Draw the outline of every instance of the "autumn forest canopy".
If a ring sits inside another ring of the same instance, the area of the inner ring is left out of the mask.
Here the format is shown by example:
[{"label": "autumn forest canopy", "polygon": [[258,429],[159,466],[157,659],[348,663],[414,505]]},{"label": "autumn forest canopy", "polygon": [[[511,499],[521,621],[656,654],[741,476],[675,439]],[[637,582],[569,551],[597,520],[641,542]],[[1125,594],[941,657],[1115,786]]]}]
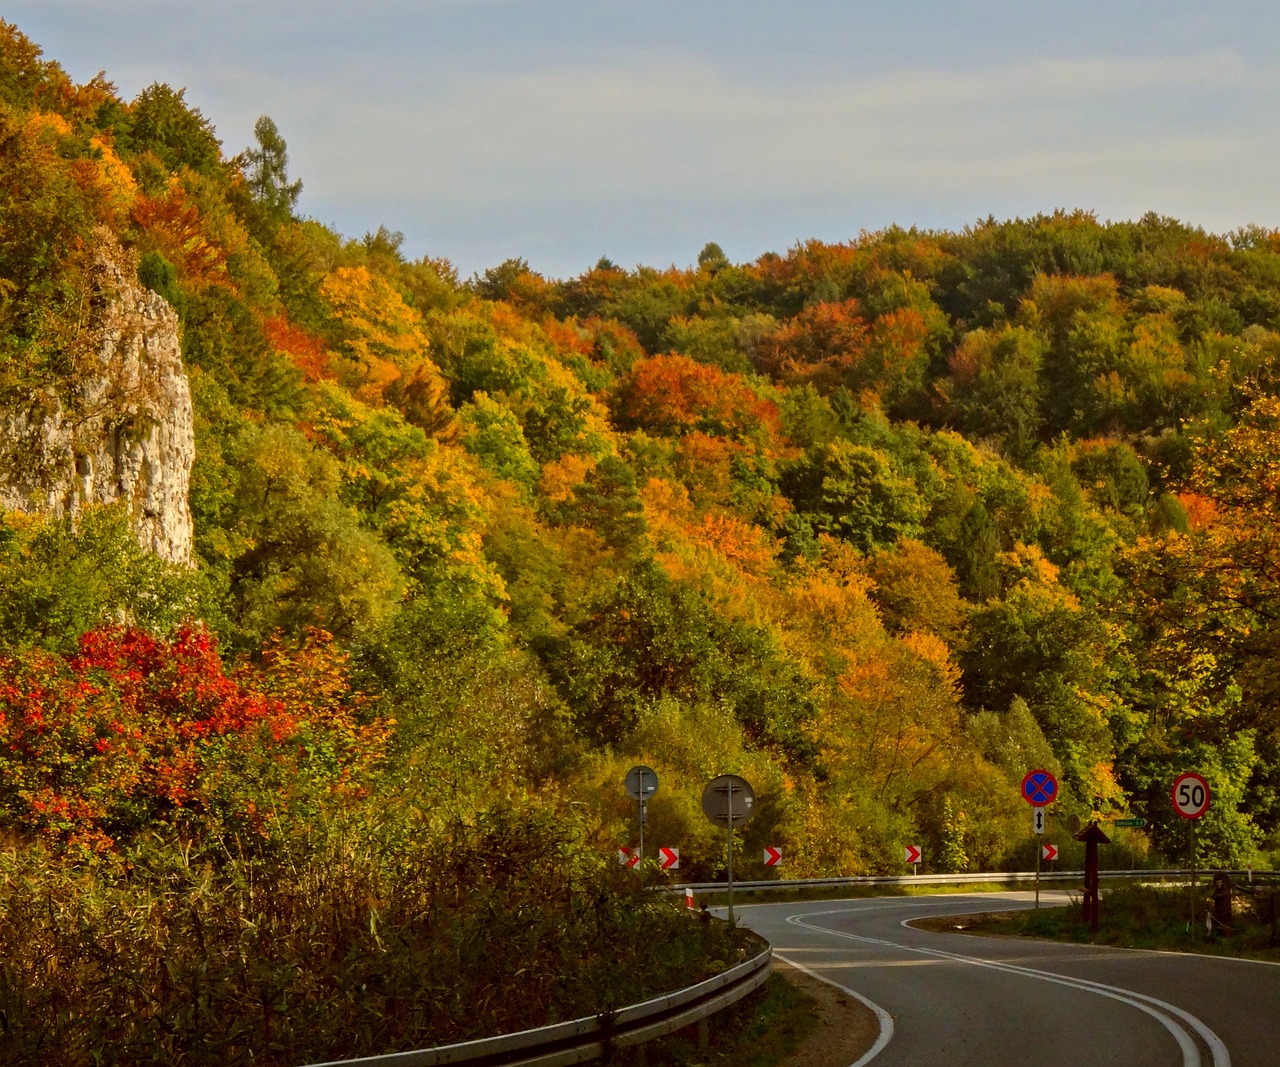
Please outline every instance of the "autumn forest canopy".
[{"label": "autumn forest canopy", "polygon": [[1264,862],[1280,843],[1280,231],[1253,227],[1221,236],[1157,214],[1117,223],[1072,210],[943,232],[894,227],[836,244],[811,241],[735,264],[711,241],[688,269],[597,263],[574,278],[544,278],[517,258],[463,280],[444,258],[409,258],[391,227],[353,239],[301,215],[284,132],[264,116],[254,144],[232,157],[184,91],[156,83],[128,101],[103,77],[77,86],[14,27],[0,23],[0,407],[73,399],[82,368],[91,258],[104,242],[119,244],[141,283],[175,308],[195,409],[194,568],[162,563],[141,550],[120,507],[85,508],[74,520],[0,512],[0,824],[13,841],[54,854],[120,856],[155,835],[271,853],[335,820],[399,823],[398,834],[455,834],[519,814],[576,855],[611,856],[634,832],[622,776],[639,761],[660,773],[646,840],[682,848],[682,875],[709,878],[722,869],[722,838],[698,808],[703,783],[723,771],[747,776],[762,800],[742,853],[782,846],[789,875],[900,872],[903,844],[922,844],[928,869],[1027,868],[1034,848],[1018,783],[1033,766],[1057,772],[1064,789],[1051,817],[1146,817],[1146,831],[1121,839],[1138,859],[1181,861],[1186,825],[1169,808],[1172,778],[1193,769],[1211,781],[1215,800],[1197,835],[1202,863]]}]

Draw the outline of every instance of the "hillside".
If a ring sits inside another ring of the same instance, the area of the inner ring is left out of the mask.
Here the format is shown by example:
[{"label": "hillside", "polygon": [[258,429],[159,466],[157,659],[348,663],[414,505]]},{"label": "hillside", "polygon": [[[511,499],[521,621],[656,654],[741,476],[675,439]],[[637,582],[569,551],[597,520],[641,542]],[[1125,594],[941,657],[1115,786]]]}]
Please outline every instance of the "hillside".
[{"label": "hillside", "polygon": [[[264,117],[254,146],[229,159],[199,109],[162,83],[125,102],[104,79],[76,86],[13,27],[4,27],[0,76],[3,135],[0,386],[10,417],[53,402],[75,408],[99,338],[91,316],[93,261],[117,241],[140,281],[175,309],[194,408],[194,573],[140,560],[109,514],[68,523],[11,513],[5,523],[0,637],[12,655],[72,656],[84,632],[125,619],[163,639],[195,621],[235,663],[298,655],[322,631],[351,663],[346,692],[364,722],[396,720],[387,742],[419,767],[424,802],[461,812],[529,791],[587,805],[600,848],[626,838],[627,805],[618,784],[632,761],[650,762],[663,778],[649,837],[682,843],[692,872],[715,865],[716,840],[697,812],[702,781],[725,768],[747,774],[768,801],[747,836],[783,846],[794,873],[896,869],[901,841],[919,840],[936,862],[999,866],[1027,847],[1016,783],[1032,764],[1063,772],[1062,814],[1129,810],[1149,817],[1155,847],[1177,847],[1165,795],[1174,773],[1197,767],[1218,791],[1201,840],[1209,858],[1241,863],[1277,824],[1272,433],[1280,323],[1280,236],[1260,229],[1220,237],[1165,217],[1103,224],[1083,211],[976,225],[960,233],[891,229],[733,264],[710,242],[691,269],[621,268],[604,260],[574,279],[545,279],[512,260],[464,282],[443,259],[407,260],[389,229],[352,240],[298,215],[284,136]],[[9,790],[4,816],[14,824],[54,832]],[[65,832],[119,836],[118,818],[107,809]],[[9,449],[11,479],[31,461]]]}]

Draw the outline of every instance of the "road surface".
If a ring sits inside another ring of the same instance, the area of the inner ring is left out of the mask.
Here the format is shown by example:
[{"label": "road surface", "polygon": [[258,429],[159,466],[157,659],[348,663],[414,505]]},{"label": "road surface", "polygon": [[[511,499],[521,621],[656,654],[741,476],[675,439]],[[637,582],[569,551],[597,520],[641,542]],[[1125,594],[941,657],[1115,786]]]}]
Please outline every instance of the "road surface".
[{"label": "road surface", "polygon": [[[737,920],[768,938],[778,956],[860,998],[881,1017],[880,1039],[857,1066],[900,1067],[1280,1067],[1280,965],[1221,958],[919,931],[905,925],[915,918],[1031,907],[1031,893],[1014,892],[739,906]],[[1041,893],[1043,904],[1067,903],[1065,894]]]}]

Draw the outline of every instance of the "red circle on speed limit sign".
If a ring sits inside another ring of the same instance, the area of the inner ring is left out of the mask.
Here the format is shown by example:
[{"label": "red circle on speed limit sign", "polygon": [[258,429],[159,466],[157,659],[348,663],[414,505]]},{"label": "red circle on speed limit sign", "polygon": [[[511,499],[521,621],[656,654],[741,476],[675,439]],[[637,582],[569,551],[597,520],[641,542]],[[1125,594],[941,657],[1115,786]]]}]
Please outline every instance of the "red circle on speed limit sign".
[{"label": "red circle on speed limit sign", "polygon": [[1187,772],[1175,779],[1172,789],[1172,800],[1175,811],[1181,816],[1188,819],[1197,819],[1204,815],[1210,806],[1210,788],[1205,778],[1195,772]]}]

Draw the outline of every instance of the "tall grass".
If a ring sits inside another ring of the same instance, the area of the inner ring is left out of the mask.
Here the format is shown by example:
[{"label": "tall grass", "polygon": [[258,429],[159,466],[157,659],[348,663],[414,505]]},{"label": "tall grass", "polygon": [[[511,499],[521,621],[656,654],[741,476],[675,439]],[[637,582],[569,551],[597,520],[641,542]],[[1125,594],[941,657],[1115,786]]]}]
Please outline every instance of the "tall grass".
[{"label": "tall grass", "polygon": [[248,855],[227,840],[198,851],[173,839],[153,838],[124,857],[62,859],[38,846],[13,844],[0,850],[0,1062],[7,1064],[295,1064],[454,1042],[608,1010],[693,981],[728,965],[744,954],[730,931],[691,922],[679,909],[645,894],[631,875],[565,842],[565,829],[547,815],[501,811],[440,834],[415,833],[407,824],[330,823],[292,842]]}]

